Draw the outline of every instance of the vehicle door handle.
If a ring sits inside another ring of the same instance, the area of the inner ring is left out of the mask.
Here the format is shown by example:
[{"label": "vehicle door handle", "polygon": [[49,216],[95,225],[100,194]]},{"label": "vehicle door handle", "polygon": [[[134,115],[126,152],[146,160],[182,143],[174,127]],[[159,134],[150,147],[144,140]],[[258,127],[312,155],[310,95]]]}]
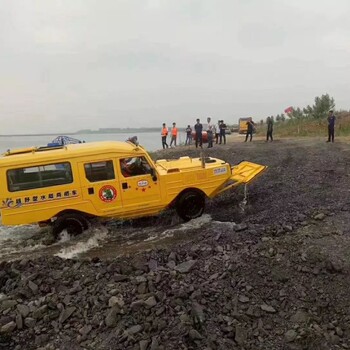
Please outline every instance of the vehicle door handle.
[{"label": "vehicle door handle", "polygon": [[94,188],[90,187],[89,189],[88,187],[88,194],[90,195],[94,194]]},{"label": "vehicle door handle", "polygon": [[122,183],[122,189],[128,189],[128,183]]}]

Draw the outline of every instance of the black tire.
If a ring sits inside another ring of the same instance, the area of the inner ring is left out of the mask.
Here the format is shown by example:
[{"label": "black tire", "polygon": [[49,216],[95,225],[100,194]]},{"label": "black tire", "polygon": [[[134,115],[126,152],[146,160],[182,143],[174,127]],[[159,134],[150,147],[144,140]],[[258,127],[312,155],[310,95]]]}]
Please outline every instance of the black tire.
[{"label": "black tire", "polygon": [[199,217],[203,214],[205,207],[205,198],[203,194],[199,192],[195,191],[187,191],[180,195],[177,201],[176,206],[176,210],[179,217],[186,221]]},{"label": "black tire", "polygon": [[76,213],[68,213],[60,216],[54,222],[52,226],[52,233],[56,240],[58,239],[60,234],[63,230],[67,230],[68,234],[75,236],[80,234],[89,227],[89,223],[87,219],[83,215]]}]

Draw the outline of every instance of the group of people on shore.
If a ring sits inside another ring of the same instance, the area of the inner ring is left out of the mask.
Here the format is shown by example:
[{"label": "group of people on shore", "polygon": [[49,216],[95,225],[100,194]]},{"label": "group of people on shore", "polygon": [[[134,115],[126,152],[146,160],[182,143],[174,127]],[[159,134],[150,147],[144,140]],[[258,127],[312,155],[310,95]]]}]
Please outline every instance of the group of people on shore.
[{"label": "group of people on shore", "polygon": [[[214,138],[216,144],[226,144],[226,129],[227,127],[223,120],[219,120],[218,124],[212,123],[211,117],[208,117],[204,129],[199,117],[193,127],[193,129],[189,124],[185,130],[186,136],[185,145],[191,145],[194,139],[196,148],[203,148],[203,131],[206,131],[207,137],[208,148],[213,148]],[[161,132],[162,144],[163,149],[177,145],[178,129],[175,122],[173,122],[170,132],[165,122],[163,123]],[[327,119],[328,125],[328,138],[327,142],[334,142],[335,117],[332,109],[330,111]],[[274,127],[273,117],[267,117],[266,122],[266,142],[273,141],[273,125]],[[247,128],[245,142],[252,141],[256,125],[251,118],[246,124]],[[167,137],[169,133],[171,134],[170,145],[167,142]]]},{"label": "group of people on shore", "polygon": [[[201,149],[203,146],[203,131],[206,131],[207,136],[208,148],[212,148],[214,143],[214,137],[216,144],[226,144],[226,129],[227,127],[223,120],[219,120],[217,126],[214,122],[213,124],[210,116],[207,119],[207,124],[204,124],[204,128],[198,117],[194,126],[188,125],[186,129],[185,128],[186,136],[185,145],[191,145],[194,139],[196,148],[200,147]],[[173,122],[170,132],[165,122],[162,126],[161,133],[162,145],[163,149],[168,148],[173,146],[171,145],[177,146],[178,129],[175,122]],[[169,146],[167,142],[167,137],[170,133],[171,139]]]}]

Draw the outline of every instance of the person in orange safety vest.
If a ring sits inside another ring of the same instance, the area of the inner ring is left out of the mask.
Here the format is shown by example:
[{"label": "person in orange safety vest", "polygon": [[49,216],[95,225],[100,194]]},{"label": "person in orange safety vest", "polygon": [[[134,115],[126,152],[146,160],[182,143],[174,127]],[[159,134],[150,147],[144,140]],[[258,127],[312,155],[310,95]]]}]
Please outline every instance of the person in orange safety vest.
[{"label": "person in orange safety vest", "polygon": [[162,142],[163,149],[167,148],[169,147],[166,141],[168,133],[168,128],[167,128],[165,123],[163,123],[161,132]]},{"label": "person in orange safety vest", "polygon": [[176,123],[174,122],[172,128],[171,133],[171,137],[170,148],[174,142],[174,146],[176,146],[176,145],[178,130],[176,126]]}]

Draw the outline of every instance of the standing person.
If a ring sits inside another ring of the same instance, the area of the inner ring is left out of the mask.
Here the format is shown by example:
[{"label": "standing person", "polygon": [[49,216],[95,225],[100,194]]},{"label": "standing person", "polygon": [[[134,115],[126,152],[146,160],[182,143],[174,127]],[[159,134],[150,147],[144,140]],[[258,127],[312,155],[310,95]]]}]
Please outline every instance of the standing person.
[{"label": "standing person", "polygon": [[247,132],[245,140],[245,142],[247,142],[249,135],[250,137],[250,143],[252,140],[254,128],[255,123],[254,123],[251,118],[250,120],[248,120],[246,124],[247,126]]},{"label": "standing person", "polygon": [[175,147],[177,144],[176,145],[177,137],[178,129],[177,129],[175,121],[174,123],[173,121],[171,133],[171,138],[170,147],[172,147],[173,142]]},{"label": "standing person", "polygon": [[211,119],[209,116],[207,119],[207,134],[208,144],[208,148],[212,148],[213,146],[213,132],[214,127],[212,123],[211,124]]},{"label": "standing person", "polygon": [[217,124],[217,126],[215,126],[215,136],[216,142],[214,143],[218,144],[220,133],[220,121],[221,123],[220,119]]},{"label": "standing person", "polygon": [[212,124],[213,136],[213,142],[214,140],[214,136],[216,140],[215,144],[216,142],[217,144],[217,129],[215,123]]},{"label": "standing person", "polygon": [[273,140],[273,135],[272,137],[273,129],[273,121],[271,117],[267,117],[266,124],[267,122],[267,130],[266,141],[268,142],[270,138],[271,140],[272,142]]},{"label": "standing person", "polygon": [[196,148],[198,148],[198,144],[202,149],[202,133],[203,127],[201,123],[200,124],[200,119],[196,119],[196,123],[194,127],[196,133],[196,137],[195,142]]},{"label": "standing person", "polygon": [[188,125],[185,131],[186,131],[186,138],[185,145],[190,145],[192,142],[192,127],[191,129],[190,125]]},{"label": "standing person", "polygon": [[333,110],[330,110],[329,113],[329,115],[327,119],[328,123],[328,140],[325,142],[334,142],[334,136],[335,120],[336,118],[333,112]]},{"label": "standing person", "polygon": [[168,133],[168,128],[166,127],[166,123],[163,123],[161,133],[162,141],[162,145],[163,149],[168,148],[168,145],[166,141]]},{"label": "standing person", "polygon": [[223,120],[221,120],[219,125],[220,133],[220,140],[219,144],[222,144],[222,140],[224,140],[224,144],[226,144],[226,125]]}]

